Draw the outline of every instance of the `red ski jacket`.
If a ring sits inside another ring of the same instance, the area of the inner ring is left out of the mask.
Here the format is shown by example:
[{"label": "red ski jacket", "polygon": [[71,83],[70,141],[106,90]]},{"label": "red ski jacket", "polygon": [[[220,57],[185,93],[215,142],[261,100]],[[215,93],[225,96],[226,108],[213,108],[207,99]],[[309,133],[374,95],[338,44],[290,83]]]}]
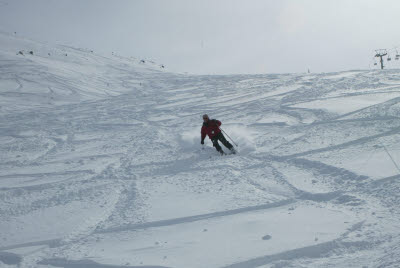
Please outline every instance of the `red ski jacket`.
[{"label": "red ski jacket", "polygon": [[202,127],[201,130],[201,138],[202,142],[205,138],[207,134],[211,140],[214,136],[215,136],[221,132],[221,131],[219,128],[220,125],[221,127],[221,123],[220,121],[215,119],[210,119],[212,120],[208,120],[208,122],[204,122]]}]

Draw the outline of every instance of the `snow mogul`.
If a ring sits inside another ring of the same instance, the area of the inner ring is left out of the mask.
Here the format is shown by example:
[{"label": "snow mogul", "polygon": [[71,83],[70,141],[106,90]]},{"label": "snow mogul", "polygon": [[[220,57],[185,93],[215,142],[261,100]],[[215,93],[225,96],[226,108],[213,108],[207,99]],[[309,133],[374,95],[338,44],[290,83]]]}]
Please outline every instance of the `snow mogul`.
[{"label": "snow mogul", "polygon": [[228,142],[221,131],[220,127],[222,123],[219,120],[213,119],[210,120],[209,116],[205,113],[203,116],[203,124],[201,130],[201,143],[203,146],[206,135],[208,135],[213,144],[213,145],[220,154],[223,155],[225,154],[218,142],[219,140],[226,147],[234,154],[236,153],[236,152],[232,144]]}]

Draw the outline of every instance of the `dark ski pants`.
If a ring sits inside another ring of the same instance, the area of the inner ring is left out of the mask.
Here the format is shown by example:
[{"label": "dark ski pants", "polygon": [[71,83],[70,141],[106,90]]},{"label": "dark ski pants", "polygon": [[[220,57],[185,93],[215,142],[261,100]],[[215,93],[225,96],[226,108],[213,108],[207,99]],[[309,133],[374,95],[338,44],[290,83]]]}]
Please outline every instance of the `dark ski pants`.
[{"label": "dark ski pants", "polygon": [[218,140],[221,141],[222,144],[230,150],[231,150],[233,146],[229,143],[221,132],[212,138],[213,147],[214,146],[218,152],[222,152],[222,149],[218,142]]}]

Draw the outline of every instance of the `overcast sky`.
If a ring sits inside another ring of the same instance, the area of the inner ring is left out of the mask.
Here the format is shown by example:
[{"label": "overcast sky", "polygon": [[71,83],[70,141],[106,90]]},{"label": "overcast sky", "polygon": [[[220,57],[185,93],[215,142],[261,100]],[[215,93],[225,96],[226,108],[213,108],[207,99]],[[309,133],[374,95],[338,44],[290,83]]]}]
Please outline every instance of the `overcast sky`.
[{"label": "overcast sky", "polygon": [[37,40],[57,44],[66,44],[95,50],[104,53],[116,52],[122,55],[152,60],[165,64],[168,70],[198,74],[265,73],[307,72],[326,72],[356,69],[369,69],[374,53],[374,49],[400,47],[400,0],[201,0],[145,0],[141,1],[127,0],[0,0],[0,29]]}]

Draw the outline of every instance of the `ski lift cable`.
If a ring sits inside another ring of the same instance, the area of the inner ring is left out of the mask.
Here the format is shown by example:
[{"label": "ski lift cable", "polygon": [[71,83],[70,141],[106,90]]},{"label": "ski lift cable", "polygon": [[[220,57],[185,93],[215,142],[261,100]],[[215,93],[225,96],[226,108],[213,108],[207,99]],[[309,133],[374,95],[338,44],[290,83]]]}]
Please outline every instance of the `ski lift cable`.
[{"label": "ski lift cable", "polygon": [[[387,65],[386,67],[393,68],[398,67],[400,62],[400,55],[399,50],[400,52],[400,46],[394,46],[394,47],[386,49],[377,49],[373,50],[375,51],[374,57],[373,55],[374,60],[372,68],[376,68],[376,67],[381,64],[378,62],[382,61],[385,61]],[[371,68],[372,62],[370,62],[369,66],[371,70]]]}]

